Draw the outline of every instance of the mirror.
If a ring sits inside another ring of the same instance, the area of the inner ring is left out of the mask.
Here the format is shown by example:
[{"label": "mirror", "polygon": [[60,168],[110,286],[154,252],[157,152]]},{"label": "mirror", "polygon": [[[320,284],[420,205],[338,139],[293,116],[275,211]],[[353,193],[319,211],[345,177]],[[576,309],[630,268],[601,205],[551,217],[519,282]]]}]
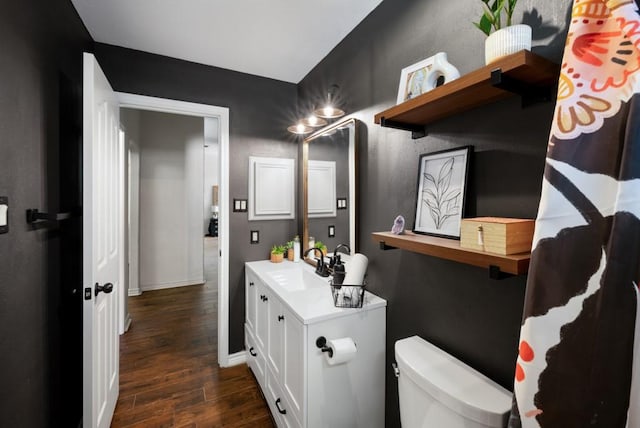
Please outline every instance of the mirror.
[{"label": "mirror", "polygon": [[[326,245],[328,253],[332,253],[338,244],[348,244],[352,254],[356,253],[356,216],[357,208],[356,175],[357,119],[351,118],[330,125],[312,134],[303,141],[302,153],[303,165],[303,233],[302,247],[305,252],[309,247],[311,237],[316,242],[320,241]],[[335,236],[329,236],[332,231]]]}]

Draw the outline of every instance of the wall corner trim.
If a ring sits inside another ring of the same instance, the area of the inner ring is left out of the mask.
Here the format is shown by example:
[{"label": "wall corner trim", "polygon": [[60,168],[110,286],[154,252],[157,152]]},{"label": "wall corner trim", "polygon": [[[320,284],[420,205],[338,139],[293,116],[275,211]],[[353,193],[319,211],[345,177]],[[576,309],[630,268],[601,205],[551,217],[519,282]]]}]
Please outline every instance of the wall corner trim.
[{"label": "wall corner trim", "polygon": [[238,365],[242,364],[246,362],[246,351],[242,351],[232,354],[230,354],[227,359],[226,364],[221,364],[222,367],[229,367]]}]

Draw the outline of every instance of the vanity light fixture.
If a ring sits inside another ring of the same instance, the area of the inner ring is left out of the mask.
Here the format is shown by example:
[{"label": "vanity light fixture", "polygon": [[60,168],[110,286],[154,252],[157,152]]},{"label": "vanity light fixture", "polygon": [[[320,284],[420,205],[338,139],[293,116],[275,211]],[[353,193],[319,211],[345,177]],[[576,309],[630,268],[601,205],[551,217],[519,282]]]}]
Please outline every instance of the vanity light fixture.
[{"label": "vanity light fixture", "polygon": [[335,106],[333,97],[336,91],[339,87],[334,84],[330,88],[327,94],[327,102],[324,107],[314,110],[313,114],[321,118],[329,119],[333,119],[341,117],[345,115],[345,112],[339,108]]},{"label": "vanity light fixture", "polygon": [[300,135],[308,134],[312,132],[313,128],[304,124],[304,123],[300,122],[296,125],[292,125],[287,128],[289,132]]},{"label": "vanity light fixture", "polygon": [[335,95],[339,87],[334,84],[330,88],[327,94],[327,100],[325,106],[315,110],[308,116],[302,119],[295,125],[290,126],[287,128],[289,132],[299,135],[304,135],[313,132],[315,128],[323,127],[329,124],[327,119],[335,119],[345,115],[345,111],[335,106]]},{"label": "vanity light fixture", "polygon": [[310,116],[304,119],[302,119],[301,123],[306,126],[311,127],[313,128],[326,126],[328,122],[324,119],[319,117],[314,114],[311,114]]}]

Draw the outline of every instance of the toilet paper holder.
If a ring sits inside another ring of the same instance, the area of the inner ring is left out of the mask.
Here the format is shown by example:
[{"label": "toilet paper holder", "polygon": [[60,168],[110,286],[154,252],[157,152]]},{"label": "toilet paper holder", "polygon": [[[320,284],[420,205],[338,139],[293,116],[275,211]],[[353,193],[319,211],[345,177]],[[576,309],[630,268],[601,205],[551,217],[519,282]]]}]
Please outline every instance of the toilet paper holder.
[{"label": "toilet paper holder", "polygon": [[316,346],[323,352],[327,352],[329,357],[333,357],[333,350],[331,347],[327,346],[327,341],[325,337],[321,336],[317,338],[316,342]]}]

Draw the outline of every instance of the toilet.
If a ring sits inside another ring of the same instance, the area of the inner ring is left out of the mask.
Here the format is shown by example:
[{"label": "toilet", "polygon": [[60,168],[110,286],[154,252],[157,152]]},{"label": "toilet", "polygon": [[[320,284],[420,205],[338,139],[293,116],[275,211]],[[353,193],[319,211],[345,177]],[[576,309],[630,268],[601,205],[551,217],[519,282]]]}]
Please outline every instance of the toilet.
[{"label": "toilet", "polygon": [[398,387],[402,428],[471,428],[506,427],[512,403],[512,393],[475,370],[432,344],[417,336],[412,336],[395,342],[395,355],[398,371]]}]

